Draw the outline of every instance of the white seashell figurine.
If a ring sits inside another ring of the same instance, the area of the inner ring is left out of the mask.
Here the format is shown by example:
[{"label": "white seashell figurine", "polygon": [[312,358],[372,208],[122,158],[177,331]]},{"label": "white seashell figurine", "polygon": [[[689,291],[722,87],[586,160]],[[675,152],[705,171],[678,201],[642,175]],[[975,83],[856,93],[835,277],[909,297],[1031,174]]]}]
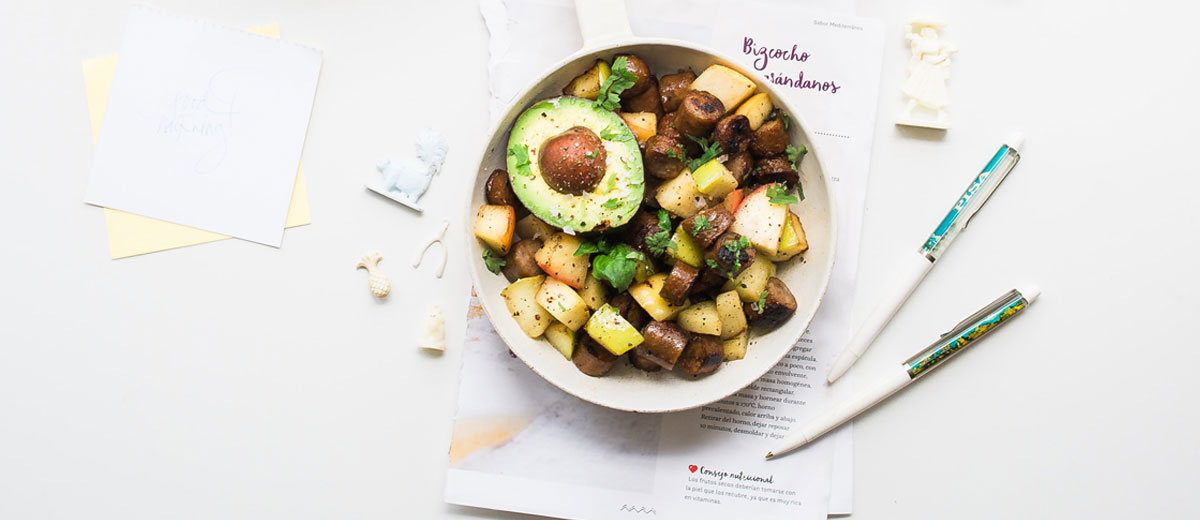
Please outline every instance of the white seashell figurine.
[{"label": "white seashell figurine", "polygon": [[908,70],[909,75],[902,88],[902,92],[908,99],[904,109],[896,118],[896,124],[947,130],[951,124],[946,109],[949,104],[947,82],[949,77],[950,57],[958,51],[954,45],[940,39],[939,33],[946,25],[941,22],[924,19],[911,20],[905,37],[910,46],[911,54]]},{"label": "white seashell figurine", "polygon": [[377,169],[382,176],[380,183],[365,185],[368,189],[418,211],[423,211],[417,202],[427,190],[434,175],[439,173],[448,152],[448,146],[442,135],[428,128],[419,133],[415,141],[416,158],[408,157],[398,160],[386,159],[377,164]]},{"label": "white seashell figurine", "polygon": [[378,265],[383,258],[377,251],[363,256],[356,265],[356,269],[366,269],[368,273],[368,281],[370,290],[373,295],[378,298],[385,298],[390,292],[390,281],[387,276],[383,274]]}]

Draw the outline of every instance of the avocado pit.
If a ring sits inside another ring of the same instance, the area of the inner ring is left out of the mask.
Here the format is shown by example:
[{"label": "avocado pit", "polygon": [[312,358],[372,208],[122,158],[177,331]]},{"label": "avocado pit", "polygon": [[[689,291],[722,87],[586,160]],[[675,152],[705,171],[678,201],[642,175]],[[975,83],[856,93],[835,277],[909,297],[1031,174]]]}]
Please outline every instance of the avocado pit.
[{"label": "avocado pit", "polygon": [[592,191],[600,181],[606,171],[606,152],[601,139],[590,129],[577,125],[549,139],[542,144],[538,159],[541,172],[545,182],[550,188],[561,193],[577,195]]}]

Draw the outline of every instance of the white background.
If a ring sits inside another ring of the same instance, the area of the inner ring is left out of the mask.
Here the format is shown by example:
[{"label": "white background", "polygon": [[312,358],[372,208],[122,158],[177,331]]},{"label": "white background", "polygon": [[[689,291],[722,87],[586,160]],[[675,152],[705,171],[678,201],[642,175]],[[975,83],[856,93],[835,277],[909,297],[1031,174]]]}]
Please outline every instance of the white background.
[{"label": "white background", "polygon": [[[92,153],[80,62],[118,49],[129,2],[9,1],[0,6],[0,402],[0,518],[409,518],[513,515],[446,506],[440,501],[457,380],[466,283],[460,236],[451,236],[451,263],[443,280],[407,267],[414,249],[448,218],[461,218],[463,192],[486,131],[486,31],[474,2],[154,1],[155,7],[240,28],[278,21],[284,38],[324,49],[325,61],[303,160],[314,224],[286,232],[282,250],[234,240],[116,261],[108,259],[102,211],[81,203]],[[1030,312],[978,347],[856,422],[855,518],[1181,518],[1200,513],[1193,491],[1200,487],[1200,354],[1192,330],[1197,315],[1198,169],[1200,59],[1195,8],[1176,2],[861,2],[858,13],[884,19],[888,40],[862,250],[860,312],[884,290],[891,263],[912,252],[1011,129],[1029,134],[1021,163],[855,370],[862,381],[898,362],[1017,281],[1038,282],[1045,292]],[[961,48],[951,78],[953,130],[943,134],[893,127],[907,57],[902,21],[915,14],[934,14],[953,22],[944,35]],[[423,202],[428,211],[420,217],[361,188],[379,159],[412,153],[412,137],[425,125],[447,134],[452,154]],[[429,303],[447,308],[450,351],[440,357],[417,352],[411,339]],[[354,261],[375,248],[383,253],[394,292],[385,302],[374,302]]]}]

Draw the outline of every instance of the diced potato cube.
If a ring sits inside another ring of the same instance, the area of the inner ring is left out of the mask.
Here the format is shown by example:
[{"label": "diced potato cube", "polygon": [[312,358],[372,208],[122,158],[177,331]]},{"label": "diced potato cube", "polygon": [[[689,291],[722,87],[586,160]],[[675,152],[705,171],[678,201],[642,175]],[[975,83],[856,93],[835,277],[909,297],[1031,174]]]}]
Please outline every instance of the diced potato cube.
[{"label": "diced potato cube", "polygon": [[722,322],[715,301],[702,301],[694,304],[680,311],[676,319],[677,324],[685,330],[696,333],[717,336],[721,336],[722,330]]},{"label": "diced potato cube", "polygon": [[573,356],[576,345],[576,333],[561,322],[554,322],[549,325],[544,334],[549,343],[565,357],[569,361]]},{"label": "diced potato cube", "polygon": [[752,96],[744,102],[736,109],[735,114],[746,116],[749,121],[751,130],[757,130],[766,120],[769,114],[774,108],[769,96],[765,93],[759,93]]},{"label": "diced potato cube", "polygon": [[644,338],[630,323],[623,318],[615,307],[606,304],[594,313],[587,323],[586,330],[589,336],[606,349],[615,355],[620,355],[642,343]]},{"label": "diced potato cube", "polygon": [[552,321],[550,314],[537,303],[535,296],[546,278],[543,274],[519,279],[502,290],[501,294],[511,315],[521,329],[531,338],[540,337]]},{"label": "diced potato cube", "polygon": [[676,229],[671,239],[676,246],[671,252],[675,259],[697,268],[704,266],[704,251],[695,241],[683,228],[681,223]]},{"label": "diced potato cube", "polygon": [[673,305],[660,296],[660,292],[668,274],[660,273],[651,276],[644,282],[630,286],[628,290],[633,299],[655,320],[662,321],[668,321],[687,305],[687,301],[682,305]]},{"label": "diced potato cube", "polygon": [[639,112],[637,113],[619,113],[633,132],[639,145],[644,145],[647,140],[656,134],[657,128],[657,117],[655,113],[651,112]]},{"label": "diced potato cube", "polygon": [[517,221],[516,226],[516,234],[524,239],[537,238],[544,239],[553,235],[556,231],[553,227],[531,214],[530,214]]},{"label": "diced potato cube", "polygon": [[708,202],[698,188],[689,170],[685,170],[677,176],[660,185],[655,195],[656,200],[662,208],[679,217],[688,218],[708,207]]},{"label": "diced potato cube", "polygon": [[593,100],[597,99],[601,87],[611,73],[611,69],[608,63],[602,60],[598,60],[593,66],[583,73],[573,79],[563,90],[564,95],[575,96]]},{"label": "diced potato cube", "polygon": [[568,285],[554,278],[547,278],[537,292],[535,296],[536,302],[556,319],[572,330],[577,330],[585,324],[589,316],[588,308],[582,297]]},{"label": "diced potato cube", "polygon": [[588,308],[593,310],[597,310],[607,302],[607,287],[600,281],[591,274],[589,274],[585,282],[584,288],[579,293],[586,303]]},{"label": "diced potato cube", "polygon": [[728,67],[721,65],[711,65],[700,74],[691,84],[691,90],[706,91],[721,100],[726,109],[727,113],[732,111],[756,90],[757,86],[752,80]]},{"label": "diced potato cube", "polygon": [[490,248],[502,256],[507,254],[512,244],[515,227],[515,210],[509,205],[482,205],[478,211],[474,223],[474,234]]},{"label": "diced potato cube", "polygon": [[742,302],[738,293],[733,290],[719,294],[715,301],[715,304],[722,324],[720,337],[723,339],[729,339],[744,331],[748,328],[746,317],[743,308]]},{"label": "diced potato cube", "polygon": [[766,287],[767,283],[774,271],[774,264],[764,255],[756,255],[755,260],[741,273],[733,281],[733,289],[736,290],[742,301],[749,302],[757,301]]},{"label": "diced potato cube", "polygon": [[723,340],[724,357],[724,361],[733,361],[743,359],[747,351],[749,330],[747,329],[728,339]]},{"label": "diced potato cube", "polygon": [[719,160],[713,159],[698,168],[691,174],[699,192],[713,199],[721,199],[738,187],[738,180]]}]

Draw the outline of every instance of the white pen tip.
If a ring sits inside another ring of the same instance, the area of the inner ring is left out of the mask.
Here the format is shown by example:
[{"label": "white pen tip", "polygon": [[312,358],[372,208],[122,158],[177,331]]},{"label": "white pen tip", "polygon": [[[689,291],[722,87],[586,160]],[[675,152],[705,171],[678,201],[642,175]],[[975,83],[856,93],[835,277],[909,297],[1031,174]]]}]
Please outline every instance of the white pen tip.
[{"label": "white pen tip", "polygon": [[1016,290],[1020,293],[1027,303],[1031,303],[1040,296],[1041,290],[1036,285],[1028,284],[1024,284],[1016,287]]},{"label": "white pen tip", "polygon": [[1025,139],[1024,134],[1020,132],[1014,132],[1003,143],[1009,147],[1019,152],[1023,146]]},{"label": "white pen tip", "polygon": [[766,459],[770,459],[774,457],[774,456],[773,452],[767,452],[765,456]]}]

